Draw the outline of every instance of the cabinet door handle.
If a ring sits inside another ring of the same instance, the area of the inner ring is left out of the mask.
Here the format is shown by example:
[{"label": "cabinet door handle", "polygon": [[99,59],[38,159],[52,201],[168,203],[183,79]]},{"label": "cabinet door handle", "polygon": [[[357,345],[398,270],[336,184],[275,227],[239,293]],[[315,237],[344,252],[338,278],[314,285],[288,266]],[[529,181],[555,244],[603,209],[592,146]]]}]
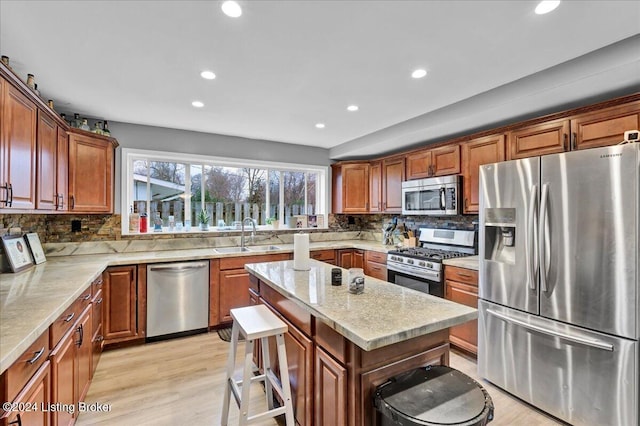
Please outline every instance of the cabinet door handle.
[{"label": "cabinet door handle", "polygon": [[575,132],[572,133],[571,146],[571,151],[576,150],[577,137],[577,133]]},{"label": "cabinet door handle", "polygon": [[31,365],[33,365],[43,354],[45,350],[45,347],[42,347],[39,351],[35,352],[34,351],[34,356],[33,358],[28,360],[27,363]]},{"label": "cabinet door handle", "polygon": [[468,210],[468,200],[466,197],[464,200],[464,209],[467,210]]},{"label": "cabinet door handle", "polygon": [[59,204],[59,209],[63,209],[64,207],[64,198],[63,194],[59,194],[60,201]]},{"label": "cabinet door handle", "polygon": [[91,297],[91,293],[89,293],[83,297],[81,297],[82,302],[83,301],[86,301],[90,299]]},{"label": "cabinet door handle", "polygon": [[7,205],[8,207],[9,197],[9,185],[6,181],[4,186],[0,186],[0,189],[4,189],[5,191],[5,198],[4,200],[0,200],[0,203],[4,203],[6,207]]},{"label": "cabinet door handle", "polygon": [[466,278],[472,278],[472,275],[463,273],[457,273],[458,276]]},{"label": "cabinet door handle", "polygon": [[12,207],[13,197],[13,190],[12,185],[11,183],[7,183],[8,188],[7,191],[7,201],[6,206],[8,207]]},{"label": "cabinet door handle", "polygon": [[63,321],[67,323],[69,322],[75,317],[75,313],[73,312]]},{"label": "cabinet door handle", "polygon": [[13,421],[8,423],[8,425],[13,425],[22,426],[21,417],[20,413],[17,414],[17,419]]},{"label": "cabinet door handle", "polygon": [[563,135],[563,147],[565,151],[567,151],[569,147],[568,144],[568,136],[565,132]]},{"label": "cabinet door handle", "polygon": [[70,195],[70,204],[71,204],[70,208],[72,211],[75,207],[75,199],[74,195]]},{"label": "cabinet door handle", "polygon": [[83,324],[80,324],[76,330],[79,334],[79,339],[76,344],[77,344],[78,347],[81,347],[83,343],[84,333],[83,328]]},{"label": "cabinet door handle", "polygon": [[102,296],[101,298],[99,298],[96,302],[96,304],[101,304],[103,300]]}]

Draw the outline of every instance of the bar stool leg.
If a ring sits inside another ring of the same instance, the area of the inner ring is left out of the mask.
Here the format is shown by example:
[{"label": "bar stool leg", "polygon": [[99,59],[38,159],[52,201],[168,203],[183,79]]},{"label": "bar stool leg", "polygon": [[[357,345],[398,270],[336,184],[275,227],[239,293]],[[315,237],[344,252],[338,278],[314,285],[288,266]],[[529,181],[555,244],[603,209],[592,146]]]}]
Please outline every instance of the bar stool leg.
[{"label": "bar stool leg", "polygon": [[281,382],[285,407],[285,417],[287,426],[295,426],[292,404],[292,397],[291,393],[288,369],[286,350],[283,334],[281,333],[276,335],[280,373]]},{"label": "bar stool leg", "polygon": [[243,426],[248,424],[249,411],[250,395],[251,380],[253,368],[253,354],[254,340],[247,340],[245,348],[244,365],[241,396],[240,415],[239,426]]},{"label": "bar stool leg", "polygon": [[228,358],[227,363],[227,368],[225,386],[225,392],[223,402],[223,407],[221,419],[221,426],[227,426],[228,422],[230,398],[231,396],[231,385],[230,381],[233,380],[233,373],[235,365],[235,361],[239,332],[239,328],[234,321],[232,328],[232,333]]},{"label": "bar stool leg", "polygon": [[269,353],[269,344],[268,337],[262,337],[261,340],[261,344],[263,367],[263,373],[265,376],[265,390],[267,401],[268,409],[270,410],[274,408],[273,397],[272,385],[270,380],[268,380],[268,373],[271,369],[271,365]]}]

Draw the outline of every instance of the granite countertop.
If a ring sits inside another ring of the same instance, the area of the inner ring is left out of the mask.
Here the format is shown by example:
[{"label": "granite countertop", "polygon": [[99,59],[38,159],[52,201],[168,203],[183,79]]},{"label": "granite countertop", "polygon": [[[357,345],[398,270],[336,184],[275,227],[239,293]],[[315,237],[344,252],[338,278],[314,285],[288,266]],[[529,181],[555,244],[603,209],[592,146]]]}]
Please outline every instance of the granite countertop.
[{"label": "granite countertop", "polygon": [[[53,322],[108,266],[194,260],[293,252],[293,244],[277,244],[278,250],[248,252],[228,254],[217,253],[211,248],[188,249],[104,254],[93,254],[51,257],[44,263],[19,273],[0,273],[0,373],[4,372]],[[389,248],[375,241],[357,240],[310,242],[310,250],[353,248],[386,252]]]},{"label": "granite countertop", "polygon": [[257,263],[245,265],[245,269],[286,297],[292,300],[364,350],[368,351],[427,334],[469,321],[477,318],[477,310],[472,308],[371,277],[366,277],[364,293],[355,295],[348,292],[346,272],[343,268],[342,286],[331,286],[331,270],[334,266],[311,259],[311,269],[307,271],[297,271],[293,269],[293,261]]},{"label": "granite countertop", "polygon": [[475,255],[475,256],[462,257],[442,260],[444,265],[449,265],[469,269],[475,270],[479,270],[479,256]]}]

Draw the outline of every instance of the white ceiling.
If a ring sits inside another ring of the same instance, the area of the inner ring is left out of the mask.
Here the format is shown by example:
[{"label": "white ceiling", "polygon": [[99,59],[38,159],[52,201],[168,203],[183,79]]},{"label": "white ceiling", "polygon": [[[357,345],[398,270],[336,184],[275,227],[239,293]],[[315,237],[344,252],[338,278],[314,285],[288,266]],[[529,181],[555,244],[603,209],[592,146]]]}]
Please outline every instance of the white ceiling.
[{"label": "white ceiling", "polygon": [[[554,84],[539,80],[524,93],[519,93],[516,80],[525,82],[532,75],[640,33],[640,1],[563,1],[557,10],[545,16],[534,15],[535,1],[240,1],[244,14],[235,20],[222,14],[219,1],[0,1],[0,53],[10,56],[13,69],[22,76],[32,72],[45,99],[53,98],[57,109],[109,120],[239,136],[329,148],[333,158],[380,153],[478,124],[491,116],[452,122],[441,128],[440,112],[466,103],[468,112],[484,109],[474,98],[501,90],[502,114],[517,116],[545,106],[526,102],[532,91],[549,103],[559,105],[572,99],[550,99],[551,93],[542,93]],[[640,77],[615,76],[592,70],[603,86],[590,89],[613,90],[619,82],[638,84]],[[640,71],[640,48],[623,63]],[[417,67],[425,67],[430,74],[422,80],[411,79],[410,72]],[[216,73],[217,79],[208,82],[198,75],[206,68]],[[203,109],[194,109],[190,103],[196,99],[206,103]],[[574,81],[584,79],[580,72],[562,77]],[[348,113],[346,106],[357,103],[361,110]],[[318,121],[327,124],[322,131],[313,127]]]}]

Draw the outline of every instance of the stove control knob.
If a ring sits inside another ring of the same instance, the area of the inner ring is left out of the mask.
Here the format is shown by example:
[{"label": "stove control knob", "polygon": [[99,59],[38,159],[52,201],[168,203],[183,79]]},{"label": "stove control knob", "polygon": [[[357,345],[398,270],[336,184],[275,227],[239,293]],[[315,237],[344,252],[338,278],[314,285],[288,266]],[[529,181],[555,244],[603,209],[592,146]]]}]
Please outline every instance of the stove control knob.
[{"label": "stove control knob", "polygon": [[419,266],[424,267],[426,266],[426,262],[422,261],[420,261],[419,264]]},{"label": "stove control knob", "polygon": [[426,266],[430,268],[433,268],[433,264],[431,263],[427,263]]},{"label": "stove control knob", "polygon": [[408,259],[407,262],[409,264],[414,264],[414,261],[412,259]]}]

